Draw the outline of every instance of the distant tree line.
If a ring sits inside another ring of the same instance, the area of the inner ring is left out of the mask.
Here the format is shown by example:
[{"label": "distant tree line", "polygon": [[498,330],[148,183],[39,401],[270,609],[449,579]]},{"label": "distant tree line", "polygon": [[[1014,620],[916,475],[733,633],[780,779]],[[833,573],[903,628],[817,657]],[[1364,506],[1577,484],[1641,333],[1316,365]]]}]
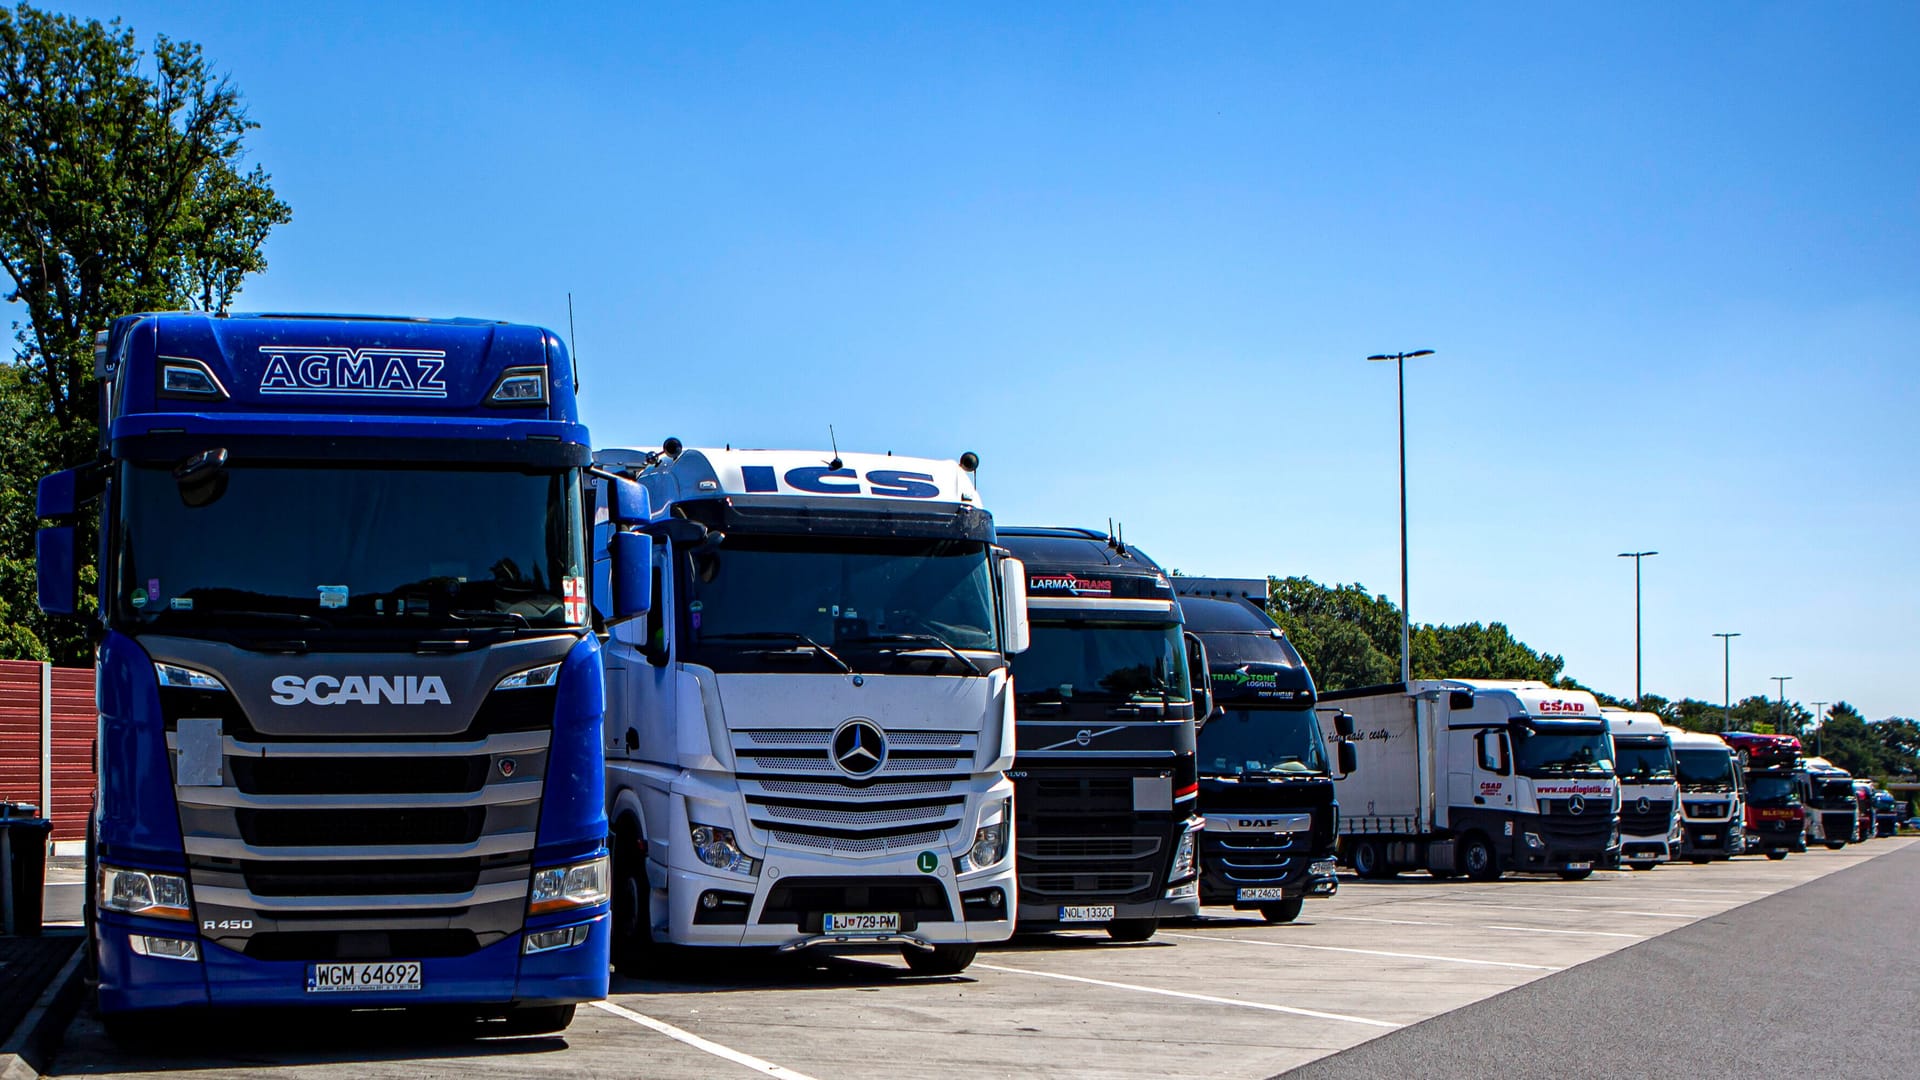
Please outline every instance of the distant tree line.
[{"label": "distant tree line", "polygon": [[[1359,583],[1324,585],[1305,577],[1270,577],[1269,611],[1308,664],[1317,686],[1325,691],[1397,682],[1399,671],[1400,608],[1384,595],[1372,593]],[[1870,723],[1846,701],[1832,705],[1822,726],[1800,704],[1753,695],[1728,707],[1692,698],[1674,700],[1648,693],[1637,706],[1681,728],[1707,733],[1731,729],[1800,735],[1809,754],[1818,754],[1856,775],[1884,777],[1920,774],[1920,723],[1898,716]],[[1461,678],[1535,680],[1562,688],[1589,690],[1605,705],[1635,707],[1633,701],[1584,686],[1564,675],[1564,657],[1539,651],[1515,638],[1503,622],[1452,625],[1416,624],[1411,633],[1410,666],[1413,679]]]}]

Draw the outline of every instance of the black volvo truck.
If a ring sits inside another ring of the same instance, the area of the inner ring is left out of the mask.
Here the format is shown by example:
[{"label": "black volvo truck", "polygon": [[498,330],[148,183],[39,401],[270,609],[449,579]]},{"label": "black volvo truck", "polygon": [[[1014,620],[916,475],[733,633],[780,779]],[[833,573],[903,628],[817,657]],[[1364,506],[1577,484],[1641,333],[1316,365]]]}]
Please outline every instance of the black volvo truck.
[{"label": "black volvo truck", "polygon": [[1198,914],[1197,852],[1196,705],[1201,716],[1207,711],[1204,648],[1184,632],[1170,577],[1148,557],[1106,533],[1074,528],[999,528],[998,540],[1026,565],[1032,644],[1013,660],[1017,736],[1013,778],[1019,931],[1102,927],[1117,941],[1141,941],[1153,936],[1159,920]]},{"label": "black volvo truck", "polygon": [[[1200,845],[1201,902],[1261,912],[1270,922],[1288,922],[1299,916],[1307,896],[1333,896],[1337,888],[1335,854],[1338,814],[1329,752],[1315,715],[1315,685],[1298,653],[1266,613],[1268,582],[1264,579],[1174,578],[1186,629],[1204,643],[1216,707],[1197,733],[1198,806],[1205,822]],[[1342,772],[1349,771],[1356,751],[1341,742]]]}]

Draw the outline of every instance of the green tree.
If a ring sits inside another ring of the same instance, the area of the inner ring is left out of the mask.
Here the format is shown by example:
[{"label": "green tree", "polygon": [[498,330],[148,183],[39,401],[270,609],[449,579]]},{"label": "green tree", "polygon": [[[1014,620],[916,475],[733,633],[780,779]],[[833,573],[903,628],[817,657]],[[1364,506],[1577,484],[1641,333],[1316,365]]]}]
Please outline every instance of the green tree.
[{"label": "green tree", "polygon": [[1400,622],[1398,608],[1383,595],[1371,594],[1361,583],[1325,586],[1306,577],[1270,578],[1269,613],[1300,652],[1320,689],[1333,690],[1388,683],[1398,680]]},{"label": "green tree", "polygon": [[1871,725],[1880,740],[1885,755],[1883,759],[1888,775],[1911,776],[1920,773],[1920,723],[1910,718],[1892,717]]},{"label": "green tree", "polygon": [[83,638],[49,631],[32,604],[32,499],[37,476],[96,455],[98,407],[92,356],[93,337],[121,313],[167,309],[226,310],[247,276],[266,268],[262,247],[271,228],[291,218],[260,166],[245,167],[245,134],[254,128],[232,83],[213,74],[198,45],[157,37],[149,54],[138,49],[131,29],[49,13],[24,4],[0,11],[0,264],[11,286],[4,299],[21,306],[27,319],[16,323],[13,368],[0,383],[0,414],[17,429],[6,434],[0,529],[0,655],[48,655],[63,663],[90,663]]},{"label": "green tree", "polygon": [[1476,622],[1452,626],[1422,625],[1412,637],[1412,676],[1417,679],[1460,678],[1520,680],[1533,680],[1557,685],[1565,662],[1560,656],[1541,654],[1513,637],[1505,625],[1497,622],[1485,625]]}]

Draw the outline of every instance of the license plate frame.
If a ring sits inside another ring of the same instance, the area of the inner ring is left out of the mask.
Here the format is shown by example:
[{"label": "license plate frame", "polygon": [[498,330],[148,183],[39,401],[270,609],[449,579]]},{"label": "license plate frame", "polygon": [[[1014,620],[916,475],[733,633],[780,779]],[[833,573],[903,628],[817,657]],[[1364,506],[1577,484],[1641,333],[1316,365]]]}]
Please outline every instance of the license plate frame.
[{"label": "license plate frame", "polygon": [[1243,887],[1236,890],[1236,902],[1266,902],[1285,900],[1284,889],[1280,887]]},{"label": "license plate frame", "polygon": [[312,994],[392,992],[420,992],[424,990],[424,963],[419,961],[377,961],[373,962],[320,962],[307,964],[305,992]]},{"label": "license plate frame", "polygon": [[832,912],[822,914],[822,932],[830,934],[860,935],[864,934],[873,935],[899,933],[901,925],[901,917],[899,912]]},{"label": "license plate frame", "polygon": [[1111,922],[1116,918],[1117,910],[1115,905],[1061,905],[1058,910],[1059,921],[1063,923],[1100,923]]}]

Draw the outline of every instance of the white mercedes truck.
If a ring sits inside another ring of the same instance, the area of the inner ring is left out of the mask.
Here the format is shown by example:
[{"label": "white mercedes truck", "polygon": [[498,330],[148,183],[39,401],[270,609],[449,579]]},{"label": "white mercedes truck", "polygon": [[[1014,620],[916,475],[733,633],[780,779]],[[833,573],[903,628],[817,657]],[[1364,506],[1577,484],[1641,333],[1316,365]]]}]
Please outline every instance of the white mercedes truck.
[{"label": "white mercedes truck", "polygon": [[1744,853],[1745,779],[1731,748],[1719,737],[1669,726],[1667,730],[1674,755],[1676,779],[1680,790],[1681,845],[1677,856],[1698,865]]},{"label": "white mercedes truck", "polygon": [[[1597,701],[1587,692],[1558,689],[1539,682],[1447,679],[1335,691],[1320,695],[1320,713],[1326,738],[1355,745],[1358,769],[1336,780],[1341,858],[1363,878],[1385,878],[1404,870],[1423,869],[1442,879],[1464,873],[1475,880],[1495,880],[1505,872],[1549,872],[1576,881],[1618,858],[1619,800],[1608,728]],[[1344,736],[1335,726],[1340,711],[1353,716],[1353,734]]]},{"label": "white mercedes truck", "polygon": [[[1000,548],[974,482],[975,455],[944,461],[853,453],[684,448],[672,439],[659,451],[606,450],[595,454],[600,471],[636,480],[649,495],[650,515],[636,530],[653,538],[653,614],[608,626],[605,744],[614,887],[614,961],[622,973],[643,971],[665,946],[898,949],[917,973],[953,973],[971,964],[979,944],[1009,938],[1015,914],[1012,784],[1004,775],[1016,749],[1009,657],[1028,643],[1024,567]],[[599,516],[595,548],[605,553],[624,531]],[[621,583],[609,580],[597,595],[618,595]]]},{"label": "white mercedes truck", "polygon": [[1612,708],[1603,709],[1614,744],[1615,769],[1619,785],[1621,809],[1621,861],[1638,872],[1677,857],[1680,841],[1679,794],[1671,742],[1661,719],[1655,714]]}]

